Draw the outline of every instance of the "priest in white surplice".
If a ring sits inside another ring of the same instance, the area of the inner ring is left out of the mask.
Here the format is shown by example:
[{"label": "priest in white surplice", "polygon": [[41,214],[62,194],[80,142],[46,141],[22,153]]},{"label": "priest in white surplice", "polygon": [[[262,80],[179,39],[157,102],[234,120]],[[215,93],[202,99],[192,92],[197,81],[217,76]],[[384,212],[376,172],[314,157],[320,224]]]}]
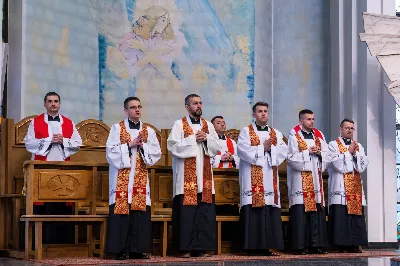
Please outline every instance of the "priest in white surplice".
[{"label": "priest in white surplice", "polygon": [[47,110],[47,113],[43,113],[32,120],[29,126],[27,134],[24,140],[26,148],[32,155],[32,160],[53,161],[69,161],[71,156],[77,152],[82,144],[82,140],[73,122],[70,119],[58,113],[61,105],[60,96],[54,92],[48,92],[45,97],[44,105]]},{"label": "priest in white surplice", "polygon": [[144,253],[152,253],[152,245],[151,209],[150,190],[147,167],[153,165],[161,158],[161,149],[155,131],[149,126],[140,121],[142,107],[140,101],[137,97],[128,97],[124,102],[124,111],[128,117],[119,123],[115,124],[111,127],[110,133],[106,145],[106,153],[107,159],[110,165],[109,174],[109,212],[106,244],[105,251],[115,253],[118,260],[126,260],[129,254],[129,259],[145,259],[150,258]]},{"label": "priest in white surplice", "polygon": [[200,96],[192,94],[185,98],[185,107],[188,113],[185,117],[174,122],[173,127],[167,140],[167,144],[168,150],[172,153],[173,187],[172,228],[174,247],[182,253],[182,257],[199,256],[209,256],[209,251],[215,250],[217,241],[215,201],[215,193],[212,169],[210,158],[214,157],[221,149],[218,137],[212,124],[201,117],[202,113],[202,102]]},{"label": "priest in white surplice", "polygon": [[271,256],[275,254],[270,249],[284,249],[282,226],[278,170],[278,166],[287,158],[287,146],[283,140],[283,135],[277,130],[268,125],[268,104],[263,102],[257,102],[253,107],[253,115],[255,122],[242,129],[239,135],[238,142],[238,154],[240,158],[239,174],[240,192],[240,222],[242,238],[241,247],[248,252],[249,255],[260,255]]},{"label": "priest in white surplice", "polygon": [[[31,160],[52,161],[69,161],[71,156],[79,151],[79,149],[82,144],[82,140],[73,122],[65,116],[59,113],[61,106],[61,97],[55,92],[48,92],[44,98],[44,105],[46,112],[39,115],[32,120],[28,128],[27,134],[24,139],[25,147],[32,155]],[[74,244],[74,225],[70,224],[65,224],[57,222],[47,223],[45,221],[43,229],[43,244]],[[33,210],[34,214],[47,214],[60,215],[65,214],[69,215],[73,214],[73,203],[47,202],[49,203],[38,202],[34,202]]]},{"label": "priest in white surplice", "polygon": [[327,235],[325,205],[322,175],[326,168],[329,161],[329,151],[328,146],[322,133],[318,130],[314,129],[314,113],[310,110],[305,109],[299,112],[300,125],[295,133],[290,136],[288,142],[288,189],[292,231],[292,246],[300,254],[306,254],[305,249],[308,249],[308,253],[319,254],[327,254],[322,248],[327,247]]},{"label": "priest in white surplice", "polygon": [[332,157],[329,170],[329,198],[329,221],[328,228],[330,243],[336,245],[341,252],[356,253],[362,253],[358,246],[363,246],[368,244],[365,217],[365,211],[363,207],[366,203],[360,174],[366,170],[369,162],[362,145],[353,140],[354,126],[354,121],[345,118],[340,125],[340,130],[341,136],[329,143],[329,149]]},{"label": "priest in white surplice", "polygon": [[237,147],[236,142],[225,134],[226,130],[226,124],[224,118],[221,116],[216,116],[210,121],[213,125],[218,136],[221,147],[221,151],[217,155],[211,159],[212,166],[215,168],[238,168],[240,159],[237,155]]}]

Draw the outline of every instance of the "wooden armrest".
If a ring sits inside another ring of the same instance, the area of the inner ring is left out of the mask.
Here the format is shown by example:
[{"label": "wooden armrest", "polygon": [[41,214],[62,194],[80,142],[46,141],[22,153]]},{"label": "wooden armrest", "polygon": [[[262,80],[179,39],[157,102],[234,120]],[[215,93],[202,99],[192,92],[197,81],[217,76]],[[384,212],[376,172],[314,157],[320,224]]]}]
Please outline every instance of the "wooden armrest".
[{"label": "wooden armrest", "polygon": [[[109,207],[96,207],[96,214],[103,215],[108,215],[109,213]],[[89,214],[89,208],[81,208],[77,211],[83,211],[87,214]]]},{"label": "wooden armrest", "polygon": [[235,222],[239,221],[239,218],[241,217],[237,216],[217,216],[216,218],[217,222]]},{"label": "wooden armrest", "polygon": [[155,208],[154,211],[154,215],[172,215],[172,208]]},{"label": "wooden armrest", "polygon": [[72,222],[70,221],[77,222],[94,222],[98,221],[99,222],[106,221],[108,216],[109,215],[25,215],[21,216],[20,221],[42,222],[47,221],[55,221]]},{"label": "wooden armrest", "polygon": [[22,194],[2,194],[1,193],[0,198],[15,198],[13,197],[17,198],[26,197]]},{"label": "wooden armrest", "polygon": [[168,221],[166,222],[172,221],[172,216],[170,215],[152,215],[151,217],[151,221],[157,222],[157,221],[159,222],[163,221],[161,222]]}]

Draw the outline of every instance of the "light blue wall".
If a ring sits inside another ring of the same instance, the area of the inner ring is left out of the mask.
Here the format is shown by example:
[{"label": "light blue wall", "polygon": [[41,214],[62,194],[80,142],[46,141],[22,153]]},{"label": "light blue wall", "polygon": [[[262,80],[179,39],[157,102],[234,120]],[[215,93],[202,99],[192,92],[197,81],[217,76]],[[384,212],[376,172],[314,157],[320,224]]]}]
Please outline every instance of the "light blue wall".
[{"label": "light blue wall", "polygon": [[[256,81],[256,100],[262,100],[270,103],[270,114],[273,126],[280,130],[286,135],[292,127],[298,123],[298,112],[303,109],[311,109],[315,114],[315,126],[323,131],[329,140],[330,127],[329,122],[330,110],[329,99],[330,87],[329,72],[330,56],[329,45],[330,41],[329,14],[329,1],[315,0],[286,0],[276,1],[268,0],[261,3],[261,9],[265,9],[261,17],[256,19],[256,24],[262,32],[262,36],[256,44]],[[262,79],[258,83],[257,79]],[[261,57],[257,56],[257,52]]]},{"label": "light blue wall", "polygon": [[98,86],[98,59],[97,28],[90,19],[89,12],[95,12],[86,5],[89,1],[81,0],[31,0],[23,2],[25,6],[25,26],[23,30],[23,56],[22,60],[23,100],[22,116],[25,117],[43,112],[43,98],[46,92],[51,91],[60,92],[62,99],[62,112],[77,121],[81,121],[90,118],[96,118],[98,114],[97,106],[99,101]]}]

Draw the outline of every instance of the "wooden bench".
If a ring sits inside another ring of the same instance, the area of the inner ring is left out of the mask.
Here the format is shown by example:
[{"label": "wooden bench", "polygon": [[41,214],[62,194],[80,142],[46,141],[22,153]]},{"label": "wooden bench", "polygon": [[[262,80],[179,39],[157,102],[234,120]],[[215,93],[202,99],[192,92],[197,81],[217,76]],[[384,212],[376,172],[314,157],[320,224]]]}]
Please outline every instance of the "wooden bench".
[{"label": "wooden bench", "polygon": [[[43,222],[77,222],[89,224],[100,223],[100,257],[104,257],[105,238],[106,234],[107,222],[107,215],[23,215],[19,220],[25,222],[25,259],[28,259],[32,249],[32,231],[34,227],[35,233],[35,248],[34,257],[39,260],[43,258],[42,227]],[[88,231],[87,239],[89,254],[93,250],[93,246],[95,237],[93,235],[91,229],[89,233]]]},{"label": "wooden bench", "polygon": [[[63,222],[84,223],[88,224],[87,242],[88,246],[88,256],[92,255],[93,236],[91,225],[95,223],[100,223],[100,256],[104,258],[104,251],[107,223],[107,215],[100,215],[96,214],[96,201],[98,172],[104,171],[108,169],[108,165],[103,163],[98,163],[53,162],[33,161],[26,161],[24,164],[26,188],[26,215],[21,216],[20,221],[25,222],[25,259],[30,257],[32,246],[32,230],[34,227],[35,233],[35,248],[34,257],[37,259],[43,259],[42,230],[42,226],[43,222]],[[37,215],[33,214],[33,202],[71,202],[89,205],[89,215]]]}]

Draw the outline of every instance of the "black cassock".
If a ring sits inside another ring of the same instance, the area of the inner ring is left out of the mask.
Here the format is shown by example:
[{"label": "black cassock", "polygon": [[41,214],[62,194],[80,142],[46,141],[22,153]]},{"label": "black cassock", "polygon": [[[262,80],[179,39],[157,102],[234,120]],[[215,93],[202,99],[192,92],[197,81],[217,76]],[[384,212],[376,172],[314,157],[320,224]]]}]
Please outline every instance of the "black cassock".
[{"label": "black cassock", "polygon": [[240,207],[240,218],[241,238],[242,248],[246,250],[254,250],[277,249],[283,249],[284,247],[281,214],[281,210],[280,208],[267,205],[263,207],[252,208],[251,204]]},{"label": "black cassock", "polygon": [[109,214],[107,224],[107,235],[105,248],[105,252],[112,253],[132,252],[133,253],[152,253],[152,237],[151,214],[151,210],[150,206],[146,206],[146,211],[130,211],[129,215],[114,214],[114,208],[115,204],[109,205]]},{"label": "black cassock", "polygon": [[197,199],[198,205],[183,205],[183,201],[184,195],[176,195],[173,200],[172,213],[172,223],[173,245],[175,249],[182,252],[197,251],[209,251],[216,250],[217,242],[216,220],[215,199],[215,194],[212,195],[212,204],[201,202],[202,193],[197,193]]},{"label": "black cassock", "polygon": [[328,225],[329,231],[329,239],[331,244],[342,246],[364,246],[368,244],[368,240],[367,235],[365,217],[365,209],[362,210],[362,215],[349,215],[347,212],[347,205],[341,205],[335,204],[329,206],[329,221]]},{"label": "black cassock", "polygon": [[297,250],[309,248],[323,248],[328,246],[327,233],[326,219],[325,208],[322,207],[321,204],[317,203],[317,211],[309,212],[305,212],[304,204],[300,204],[292,205],[290,209],[291,221],[292,247]]}]

